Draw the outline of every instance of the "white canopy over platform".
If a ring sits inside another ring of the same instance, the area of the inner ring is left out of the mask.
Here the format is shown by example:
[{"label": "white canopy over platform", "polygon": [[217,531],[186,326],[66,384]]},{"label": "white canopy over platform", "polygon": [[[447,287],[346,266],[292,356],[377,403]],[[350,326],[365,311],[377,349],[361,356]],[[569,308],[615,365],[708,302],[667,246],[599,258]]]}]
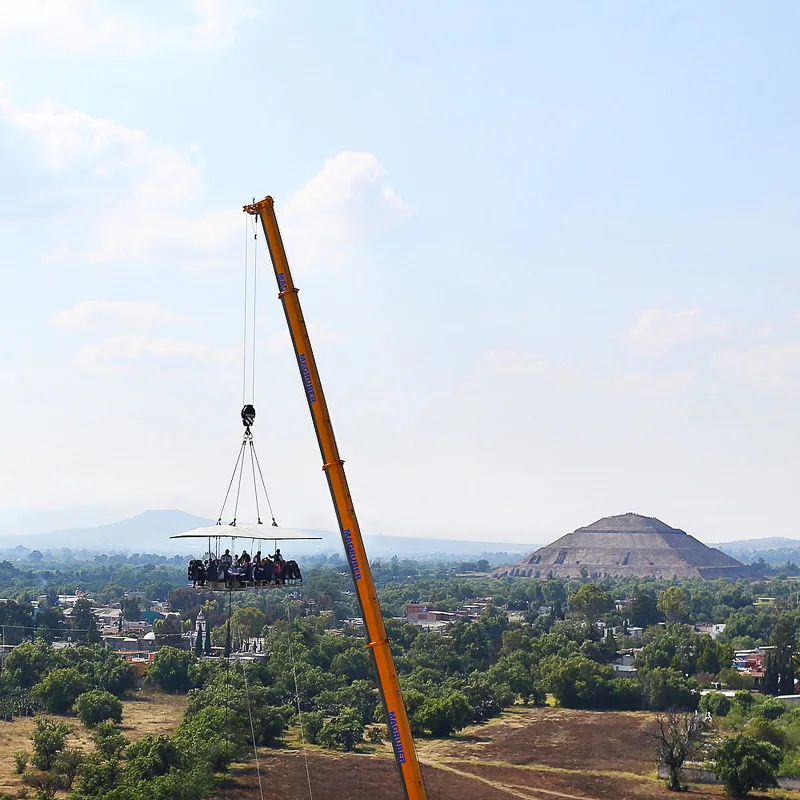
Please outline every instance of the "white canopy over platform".
[{"label": "white canopy over platform", "polygon": [[270,524],[246,523],[237,523],[236,525],[222,524],[202,527],[193,529],[184,533],[171,536],[170,539],[211,538],[252,539],[271,541],[298,540],[322,540],[321,536],[310,536],[298,529],[278,527]]}]

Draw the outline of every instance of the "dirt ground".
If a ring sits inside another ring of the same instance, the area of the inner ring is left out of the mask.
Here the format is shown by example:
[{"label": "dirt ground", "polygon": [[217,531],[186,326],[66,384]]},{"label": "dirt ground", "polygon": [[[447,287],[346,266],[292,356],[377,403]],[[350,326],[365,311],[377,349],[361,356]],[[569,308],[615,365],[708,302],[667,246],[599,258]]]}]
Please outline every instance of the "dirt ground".
[{"label": "dirt ground", "polygon": [[[182,718],[186,704],[186,697],[168,695],[158,692],[142,691],[123,701],[123,717],[122,732],[134,741],[146,734],[173,733]],[[0,722],[0,792],[15,796],[22,783],[14,768],[14,753],[19,750],[31,751],[31,737],[34,727],[34,718],[16,718],[11,722]],[[74,732],[68,739],[69,746],[87,751],[92,749],[90,734],[75,717],[62,717],[64,721],[73,726]]]},{"label": "dirt ground", "polygon": [[[651,745],[644,732],[650,716],[642,713],[603,713],[544,708],[513,710],[497,720],[465,730],[461,735],[448,741],[420,739],[417,744],[430,800],[558,800],[664,800],[676,798],[656,777]],[[309,777],[314,800],[402,800],[403,795],[388,744],[370,754],[350,755],[315,748],[260,751],[259,762],[264,796],[308,797]],[[239,800],[257,800],[260,796],[254,761],[237,767],[224,789],[225,796]],[[692,800],[718,800],[725,795],[721,787],[696,785],[680,796]],[[800,793],[777,791],[749,796],[755,798],[799,800]]]}]

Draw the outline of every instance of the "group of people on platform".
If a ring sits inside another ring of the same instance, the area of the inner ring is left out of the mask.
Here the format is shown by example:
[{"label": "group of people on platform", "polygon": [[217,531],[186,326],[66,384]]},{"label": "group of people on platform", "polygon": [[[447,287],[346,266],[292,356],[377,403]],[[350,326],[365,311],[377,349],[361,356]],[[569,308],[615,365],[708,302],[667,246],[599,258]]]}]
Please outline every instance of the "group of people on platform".
[{"label": "group of people on platform", "polygon": [[296,561],[284,559],[279,549],[272,555],[263,556],[259,550],[252,558],[245,550],[239,555],[232,555],[227,548],[222,555],[202,560],[198,559],[190,560],[188,567],[188,579],[196,586],[204,586],[208,583],[224,582],[228,588],[243,587],[247,584],[263,585],[276,584],[284,584],[288,581],[301,580],[301,574]]}]

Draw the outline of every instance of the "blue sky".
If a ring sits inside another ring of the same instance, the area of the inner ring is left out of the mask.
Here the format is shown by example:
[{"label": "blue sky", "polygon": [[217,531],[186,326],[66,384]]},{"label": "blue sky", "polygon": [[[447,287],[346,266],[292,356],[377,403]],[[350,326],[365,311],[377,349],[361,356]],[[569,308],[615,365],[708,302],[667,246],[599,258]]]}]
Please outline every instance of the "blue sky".
[{"label": "blue sky", "polygon": [[[88,505],[116,514],[167,506],[216,517],[240,437],[242,289],[246,224],[241,204],[269,193],[274,196],[363,529],[375,533],[538,543],[609,514],[637,510],[711,541],[796,534],[800,368],[800,276],[796,264],[800,58],[793,38],[800,12],[794,3],[707,2],[429,3],[108,2],[85,0],[0,0],[0,331],[5,365],[0,373],[0,509],[64,509],[64,521],[78,523]],[[335,527],[308,414],[261,241],[257,326],[256,439],[282,525]]]}]

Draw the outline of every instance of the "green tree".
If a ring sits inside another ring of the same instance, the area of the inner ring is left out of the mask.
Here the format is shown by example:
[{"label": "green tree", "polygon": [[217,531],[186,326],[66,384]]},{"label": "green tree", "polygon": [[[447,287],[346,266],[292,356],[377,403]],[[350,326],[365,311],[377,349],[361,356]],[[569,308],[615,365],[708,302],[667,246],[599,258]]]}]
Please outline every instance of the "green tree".
[{"label": "green tree", "polygon": [[83,673],[74,667],[53,670],[34,688],[32,695],[41,701],[50,714],[65,714],[70,710],[78,697],[89,688],[89,680]]},{"label": "green tree", "polygon": [[686,622],[689,618],[691,614],[691,607],[686,591],[677,586],[672,586],[660,592],[658,596],[657,607],[665,616],[669,623],[679,622]]},{"label": "green tree", "polygon": [[700,710],[706,711],[710,712],[713,716],[727,716],[731,709],[731,702],[728,697],[720,693],[715,692],[711,692],[702,696],[699,705]]},{"label": "green tree", "polygon": [[97,724],[92,733],[92,737],[97,753],[103,758],[109,760],[118,760],[130,743],[115,724],[109,721],[104,721]]},{"label": "green tree", "polygon": [[585,584],[574,594],[569,597],[569,607],[587,617],[590,623],[597,621],[600,616],[613,608],[614,602],[611,593],[594,584]]},{"label": "green tree", "polygon": [[101,638],[93,611],[93,605],[87,600],[82,598],[77,600],[73,607],[71,621],[72,629],[79,640],[89,643],[99,643]]},{"label": "green tree", "polygon": [[780,763],[781,755],[780,750],[772,744],[757,741],[749,736],[740,734],[723,739],[716,751],[714,769],[715,774],[724,784],[728,792],[734,797],[744,797],[753,789],[767,789],[777,786],[775,772]]},{"label": "green tree", "polygon": [[180,748],[172,737],[163,736],[147,736],[143,737],[129,747],[126,754],[126,781],[135,785],[151,780],[152,778],[165,775],[169,770],[180,768],[182,761]]},{"label": "green tree", "polygon": [[602,665],[581,655],[566,657],[552,656],[544,660],[540,667],[543,683],[563,707],[572,708],[601,709],[610,707],[612,694],[613,669],[607,665]]},{"label": "green tree", "polygon": [[58,774],[44,772],[46,773],[27,773],[23,774],[22,779],[23,784],[36,790],[36,796],[37,800],[54,800],[59,790],[64,788],[64,777]]},{"label": "green tree", "polygon": [[15,647],[4,661],[4,677],[7,685],[25,689],[34,686],[51,670],[55,667],[57,656],[51,645],[42,639],[37,639],[33,642],[25,642]]},{"label": "green tree", "polygon": [[260,637],[267,623],[267,619],[264,613],[257,608],[249,607],[244,607],[235,609],[231,617],[231,627],[238,642],[242,642],[246,639]]},{"label": "green tree", "polygon": [[116,723],[121,723],[123,709],[121,701],[111,693],[103,690],[91,690],[80,695],[76,700],[74,706],[75,713],[84,725],[88,727],[94,727],[101,722],[110,720]]},{"label": "green tree", "polygon": [[53,763],[53,771],[62,777],[62,781],[64,788],[71,789],[79,769],[86,756],[79,750],[72,748],[65,748],[58,753]]},{"label": "green tree", "polygon": [[329,748],[339,746],[348,752],[355,750],[357,744],[363,740],[365,726],[354,709],[343,709],[341,713],[325,724],[318,735],[318,739],[321,744]]},{"label": "green tree", "polygon": [[660,618],[660,614],[657,605],[655,594],[651,591],[637,588],[634,592],[632,601],[624,613],[627,613],[631,625],[641,627],[647,627],[656,624]]},{"label": "green tree", "polygon": [[765,662],[765,674],[761,686],[761,693],[769,695],[777,695],[779,690],[779,670],[777,658],[773,653],[768,653]]},{"label": "green tree", "polygon": [[697,672],[703,672],[710,673],[715,675],[719,673],[721,665],[716,645],[710,638],[706,643],[700,655],[697,660]]},{"label": "green tree", "polygon": [[414,715],[419,729],[426,731],[434,736],[445,737],[465,727],[473,717],[474,712],[465,695],[459,692],[453,692],[443,697],[431,697],[425,700]]},{"label": "green tree", "polygon": [[309,743],[314,744],[319,744],[319,735],[324,725],[325,721],[324,714],[318,710],[313,712],[303,712],[301,715],[301,722],[304,736]]},{"label": "green tree", "polygon": [[78,800],[96,800],[113,797],[111,793],[117,787],[121,770],[120,761],[116,758],[107,758],[99,753],[93,753],[85,758],[78,770],[76,787],[73,796]]},{"label": "green tree", "polygon": [[165,691],[173,693],[184,693],[192,687],[189,677],[189,667],[193,659],[192,654],[170,647],[164,647],[156,653],[153,664],[149,667],[147,675],[147,682],[160,688]]},{"label": "green tree", "polygon": [[33,752],[32,763],[40,769],[46,771],[50,770],[58,753],[64,749],[66,742],[66,738],[72,731],[72,727],[63,722],[51,720],[45,717],[37,717],[35,721],[35,728],[32,736]]},{"label": "green tree", "polygon": [[141,609],[138,597],[123,597],[121,603],[122,619],[130,621],[137,621],[141,619]]},{"label": "green tree", "polygon": [[658,711],[665,711],[670,709],[693,710],[697,708],[699,697],[696,691],[697,685],[693,679],[688,679],[682,674],[674,670],[661,668],[647,671],[638,676],[643,692],[645,701],[649,708]]},{"label": "green tree", "polygon": [[762,716],[770,720],[774,720],[783,715],[786,711],[786,707],[783,702],[772,697],[767,697],[764,700],[759,709]]}]

